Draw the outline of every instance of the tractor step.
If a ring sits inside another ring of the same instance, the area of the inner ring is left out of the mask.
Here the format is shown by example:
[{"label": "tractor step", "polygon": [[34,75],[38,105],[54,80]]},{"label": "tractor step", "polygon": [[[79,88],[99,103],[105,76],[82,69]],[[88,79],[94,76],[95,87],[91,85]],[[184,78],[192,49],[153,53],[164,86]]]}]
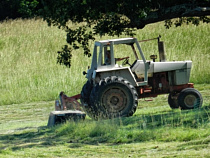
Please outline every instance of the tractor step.
[{"label": "tractor step", "polygon": [[144,89],[144,93],[151,93],[151,90],[149,89],[145,90]]},{"label": "tractor step", "polygon": [[70,121],[75,121],[84,120],[86,116],[86,114],[84,112],[76,110],[66,110],[62,111],[53,111],[51,112],[49,117],[48,124],[48,125],[46,126],[51,127],[58,124],[64,123],[69,120]]},{"label": "tractor step", "polygon": [[145,101],[153,101],[153,99],[145,99]]}]

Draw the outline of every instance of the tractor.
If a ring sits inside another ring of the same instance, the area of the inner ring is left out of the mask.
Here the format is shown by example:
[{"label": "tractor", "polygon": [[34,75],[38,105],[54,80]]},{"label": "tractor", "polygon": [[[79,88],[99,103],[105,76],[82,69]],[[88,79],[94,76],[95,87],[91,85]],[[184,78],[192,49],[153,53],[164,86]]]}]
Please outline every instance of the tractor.
[{"label": "tractor", "polygon": [[[146,60],[139,43],[141,42],[134,38],[124,38],[107,40],[97,41],[95,42],[94,47],[91,66],[88,68],[87,72],[83,72],[87,79],[87,81],[82,88],[81,95],[76,99],[80,98],[82,108],[91,118],[98,119],[100,118],[107,119],[118,117],[128,117],[133,115],[136,111],[139,99],[155,97],[162,94],[168,94],[168,100],[169,106],[173,109],[179,108],[183,110],[198,108],[202,106],[203,99],[199,91],[195,90],[193,83],[189,83],[192,61],[167,61],[165,55],[164,44],[159,37],[154,38],[158,40],[159,57],[159,61],[157,61],[157,55],[151,55],[150,60]],[[116,57],[116,46],[123,49],[126,47],[130,47],[129,55],[122,57]],[[129,62],[132,57],[133,61]],[[153,40],[154,39],[150,39],[146,41]]]}]

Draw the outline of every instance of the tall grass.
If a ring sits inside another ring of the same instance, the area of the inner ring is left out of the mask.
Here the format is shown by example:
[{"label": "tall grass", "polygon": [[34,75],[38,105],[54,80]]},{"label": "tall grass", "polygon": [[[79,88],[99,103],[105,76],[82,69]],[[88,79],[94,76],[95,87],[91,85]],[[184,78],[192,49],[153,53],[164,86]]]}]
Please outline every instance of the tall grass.
[{"label": "tall grass", "polygon": [[115,143],[113,144],[124,143],[140,142],[151,141],[162,141],[166,142],[173,141],[188,141],[200,139],[204,139],[209,136],[209,130],[200,130],[209,128],[209,106],[203,108],[199,111],[183,111],[185,112],[178,111],[168,112],[165,114],[156,114],[138,115],[131,118],[124,118],[109,120],[91,121],[79,122],[68,122],[63,125],[57,126],[52,129],[58,138],[64,136],[68,138],[68,140],[75,143],[76,142],[92,144],[99,143]]},{"label": "tall grass", "polygon": [[[84,57],[82,50],[75,51],[73,56],[71,69],[56,64],[57,51],[66,43],[65,38],[66,37],[65,32],[54,27],[48,27],[46,23],[41,20],[24,20],[21,19],[17,20],[11,20],[0,23],[0,75],[0,105],[28,102],[43,101],[52,100],[56,99],[60,91],[64,91],[69,95],[79,94],[86,80],[82,73],[91,63],[91,58]],[[210,64],[208,63],[210,59],[210,25],[204,24],[197,26],[188,25],[176,28],[165,29],[163,23],[156,23],[145,27],[145,28],[136,32],[136,36],[139,40],[157,37],[160,33],[162,37],[161,40],[165,41],[166,52],[168,60],[193,60],[193,66],[191,76],[191,82],[198,83],[210,83]],[[157,42],[151,42],[141,43],[142,48],[147,58],[148,59],[151,54],[157,54]],[[99,38],[96,39],[99,40],[110,38],[118,38],[116,37],[107,37]],[[119,51],[123,54],[123,48],[119,48]],[[93,49],[93,41],[90,48]]]}]

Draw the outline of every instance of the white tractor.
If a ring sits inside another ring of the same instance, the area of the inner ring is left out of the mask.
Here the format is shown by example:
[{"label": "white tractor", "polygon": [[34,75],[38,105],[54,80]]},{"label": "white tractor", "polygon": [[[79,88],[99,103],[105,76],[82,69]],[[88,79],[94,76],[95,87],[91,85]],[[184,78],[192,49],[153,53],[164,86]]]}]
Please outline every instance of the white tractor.
[{"label": "white tractor", "polygon": [[[169,94],[168,98],[168,102],[171,108],[192,109],[201,107],[203,100],[201,94],[194,88],[193,83],[189,83],[192,61],[166,61],[165,58],[163,42],[159,41],[161,37],[158,37],[159,55],[159,61],[154,61],[157,59],[157,55],[152,55],[149,57],[153,60],[146,60],[139,43],[136,38],[126,38],[106,40],[95,42],[91,66],[87,72],[82,73],[86,75],[87,81],[82,89],[80,99],[83,108],[88,115],[94,119],[103,118],[126,117],[131,116],[135,113],[138,103],[138,99],[142,98],[153,97],[163,94]],[[124,45],[131,48],[128,56],[119,58],[116,58],[115,53],[115,45]],[[131,58],[135,60],[131,64],[129,61]],[[118,64],[120,60],[123,60],[122,64]]]}]

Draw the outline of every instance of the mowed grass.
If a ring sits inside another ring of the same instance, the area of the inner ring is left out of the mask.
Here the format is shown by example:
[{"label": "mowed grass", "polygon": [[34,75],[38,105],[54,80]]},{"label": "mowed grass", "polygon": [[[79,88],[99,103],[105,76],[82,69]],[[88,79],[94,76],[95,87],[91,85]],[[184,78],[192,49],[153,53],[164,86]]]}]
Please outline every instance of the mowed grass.
[{"label": "mowed grass", "polygon": [[206,89],[200,89],[201,84],[197,88],[202,93],[204,100],[204,104],[202,108],[194,110],[171,110],[167,103],[167,95],[160,96],[149,102],[142,100],[139,101],[139,107],[134,116],[127,118],[118,118],[110,120],[101,120],[97,121],[91,120],[88,116],[84,121],[74,122],[70,121],[51,128],[46,127],[48,120],[49,113],[54,109],[53,102],[39,102],[0,106],[1,115],[0,116],[0,157],[10,158],[11,157],[95,157],[169,157],[208,157],[210,153],[209,147],[210,143],[210,93],[209,91],[210,85],[206,85]]},{"label": "mowed grass", "polygon": [[[91,58],[84,56],[82,50],[78,50],[73,52],[72,66],[71,69],[56,64],[57,51],[61,50],[61,47],[66,44],[65,37],[66,37],[65,32],[54,27],[48,27],[46,23],[41,20],[20,20],[11,20],[0,23],[0,82],[0,105],[22,103],[40,101],[48,101],[56,99],[60,91],[65,91],[68,95],[72,95],[80,93],[83,85],[86,81],[86,77],[82,75],[82,72],[87,70],[91,63]],[[162,37],[161,40],[165,41],[165,47],[168,61],[177,60],[193,60],[193,66],[191,74],[191,82],[197,83],[210,83],[210,66],[209,62],[210,58],[210,25],[206,24],[201,24],[198,26],[187,25],[182,27],[166,29],[165,28],[163,23],[158,23],[146,26],[145,28],[136,32],[136,37],[140,40],[152,38],[159,36],[159,33]],[[158,54],[157,44],[157,40],[149,42],[141,43],[143,52],[148,60],[151,54]],[[127,50],[123,47],[118,47],[116,50],[120,57],[123,57]],[[117,37],[108,37],[98,38],[96,39],[99,40],[114,38],[119,38]],[[94,42],[91,42],[90,48],[92,51]]]},{"label": "mowed grass", "polygon": [[[62,45],[66,44],[65,39],[65,32],[54,27],[48,27],[46,23],[40,20],[19,20],[7,21],[0,23],[0,93],[0,157],[100,157],[208,157],[210,153],[210,88],[209,60],[210,44],[209,38],[210,32],[210,26],[206,24],[202,24],[197,27],[189,25],[178,28],[165,29],[163,23],[159,23],[147,26],[142,30],[138,31],[136,36],[139,40],[157,37],[160,33],[162,36],[161,40],[165,41],[165,46],[168,60],[193,60],[193,65],[191,76],[191,82],[195,82],[195,88],[201,92],[204,100],[202,108],[195,110],[171,110],[167,102],[167,95],[163,95],[153,99],[153,101],[140,100],[138,108],[134,116],[127,118],[94,121],[87,117],[84,121],[78,122],[69,122],[50,128],[46,127],[50,112],[54,110],[54,100],[57,98],[60,91],[64,91],[69,95],[79,94],[86,80],[82,73],[91,62],[91,58],[84,57],[82,50],[75,51],[71,69],[56,64],[56,51],[60,49]],[[153,41],[140,44],[147,58],[152,54],[157,54],[157,41]],[[119,48],[119,53],[126,53],[124,48]],[[104,37],[96,39],[99,40],[118,37]]]}]

